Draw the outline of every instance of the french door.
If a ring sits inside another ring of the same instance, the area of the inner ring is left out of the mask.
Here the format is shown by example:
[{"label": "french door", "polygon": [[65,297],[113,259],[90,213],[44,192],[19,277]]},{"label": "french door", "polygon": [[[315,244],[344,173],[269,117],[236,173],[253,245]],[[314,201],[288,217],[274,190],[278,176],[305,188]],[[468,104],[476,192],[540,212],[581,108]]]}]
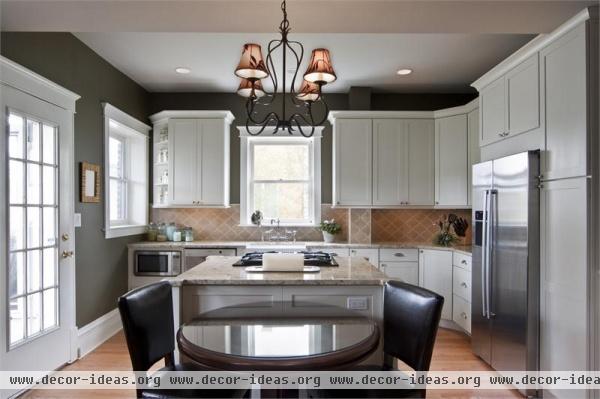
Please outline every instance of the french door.
[{"label": "french door", "polygon": [[74,303],[73,154],[72,113],[64,109],[9,86],[3,85],[0,106],[5,128],[1,143],[5,189],[0,191],[5,230],[0,236],[4,237],[0,272],[4,283],[1,289],[2,319],[7,321],[2,332],[0,358],[3,370],[53,370],[75,358],[73,336],[74,330]]}]

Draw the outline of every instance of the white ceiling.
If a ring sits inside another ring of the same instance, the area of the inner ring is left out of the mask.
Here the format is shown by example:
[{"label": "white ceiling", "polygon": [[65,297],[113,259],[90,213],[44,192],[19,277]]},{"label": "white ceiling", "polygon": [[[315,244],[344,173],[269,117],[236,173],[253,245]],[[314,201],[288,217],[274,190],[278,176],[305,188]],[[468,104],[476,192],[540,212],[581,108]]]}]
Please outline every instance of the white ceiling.
[{"label": "white ceiling", "polygon": [[[318,47],[325,47],[330,49],[338,80],[325,88],[325,92],[347,92],[350,86],[370,86],[376,91],[397,92],[470,92],[469,84],[532,38],[533,35],[485,34],[291,34],[290,39],[301,41],[306,49],[301,74],[305,69],[311,49]],[[243,44],[247,42],[255,42],[263,45],[263,53],[269,40],[275,38],[278,34],[240,33],[75,33],[77,37],[116,67],[148,90],[154,92],[180,91],[185,92],[235,92],[238,82],[233,72],[237,65]],[[414,70],[413,74],[406,76],[396,76],[395,71],[403,66]],[[181,66],[190,68],[192,72],[187,75],[176,74],[174,69]],[[276,59],[275,65],[278,69],[280,64]]]}]

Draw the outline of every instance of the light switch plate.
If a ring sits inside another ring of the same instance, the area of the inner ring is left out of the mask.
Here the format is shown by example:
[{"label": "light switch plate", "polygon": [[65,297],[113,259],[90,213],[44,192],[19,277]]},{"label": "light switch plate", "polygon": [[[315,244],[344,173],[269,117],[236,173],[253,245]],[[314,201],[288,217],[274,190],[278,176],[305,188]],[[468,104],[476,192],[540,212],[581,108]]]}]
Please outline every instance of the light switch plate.
[{"label": "light switch plate", "polygon": [[368,297],[348,297],[347,300],[347,307],[348,309],[357,310],[368,310]]},{"label": "light switch plate", "polygon": [[74,227],[81,227],[82,222],[81,215],[80,213],[75,213],[74,216]]}]

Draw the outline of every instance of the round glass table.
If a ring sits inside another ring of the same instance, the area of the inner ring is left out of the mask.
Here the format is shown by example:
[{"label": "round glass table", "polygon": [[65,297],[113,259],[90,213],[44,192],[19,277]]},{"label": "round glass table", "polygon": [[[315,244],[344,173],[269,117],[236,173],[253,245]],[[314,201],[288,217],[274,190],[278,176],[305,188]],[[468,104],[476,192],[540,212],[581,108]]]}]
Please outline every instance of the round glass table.
[{"label": "round glass table", "polygon": [[188,358],[208,369],[223,370],[341,370],[361,362],[375,351],[379,344],[380,332],[376,322],[354,311],[340,307],[293,302],[269,302],[248,304],[222,308],[202,314],[197,318],[181,326],[177,334],[177,341],[180,352]]}]

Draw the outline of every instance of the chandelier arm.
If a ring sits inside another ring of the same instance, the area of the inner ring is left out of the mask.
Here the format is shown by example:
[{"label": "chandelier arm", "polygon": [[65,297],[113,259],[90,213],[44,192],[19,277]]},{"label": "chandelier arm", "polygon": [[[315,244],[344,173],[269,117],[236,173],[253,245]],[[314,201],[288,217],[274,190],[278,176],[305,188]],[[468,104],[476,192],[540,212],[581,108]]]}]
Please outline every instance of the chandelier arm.
[{"label": "chandelier arm", "polygon": [[[315,126],[310,125],[310,124],[303,115],[296,113],[290,117],[289,122],[291,128],[293,122],[294,123],[295,123],[299,132],[300,132],[302,136],[306,137],[310,137],[314,134]],[[307,124],[310,128],[310,132],[308,133],[305,132],[304,127],[307,127]],[[302,125],[299,121],[298,119],[300,119],[306,123],[306,125]]]},{"label": "chandelier arm", "polygon": [[253,117],[254,109],[254,103],[255,102],[250,99],[248,99],[246,103],[247,121],[252,123],[256,125],[261,125],[266,122],[267,122],[275,117],[277,122],[279,119],[276,113],[272,111],[272,112],[268,113],[262,120],[257,119]]},{"label": "chandelier arm", "polygon": [[[320,95],[319,99],[321,104],[323,104],[324,108],[324,115],[322,119],[317,123],[314,123],[314,126],[321,125],[326,121],[329,113],[329,107],[327,103],[322,95]],[[311,109],[310,111],[311,119],[313,118],[312,111]]]},{"label": "chandelier arm", "polygon": [[[295,83],[301,63],[303,56],[304,50],[302,44],[296,41],[290,41],[286,43],[286,45],[294,55],[296,59],[296,66],[294,74],[292,81],[290,85],[290,95],[292,99],[292,103],[298,106],[304,106],[303,102],[297,99],[295,95],[296,91],[295,90]],[[291,44],[297,44],[300,49],[300,56],[294,49]]]},{"label": "chandelier arm", "polygon": [[[279,39],[274,39],[269,42],[267,48],[266,67],[269,73],[273,85],[275,90],[270,94],[276,94],[278,85],[278,78],[276,70],[274,65],[273,58],[273,52],[283,44],[283,40]],[[277,44],[273,46],[274,42]]]},{"label": "chandelier arm", "polygon": [[250,128],[250,123],[251,121],[249,117],[246,122],[246,130],[249,135],[256,136],[260,135],[269,125],[269,122],[273,121],[276,122],[274,126],[275,128],[273,134],[277,133],[279,118],[274,112],[270,112],[265,118],[262,122],[258,123],[253,122],[255,127],[260,127],[258,131],[252,132]]}]

